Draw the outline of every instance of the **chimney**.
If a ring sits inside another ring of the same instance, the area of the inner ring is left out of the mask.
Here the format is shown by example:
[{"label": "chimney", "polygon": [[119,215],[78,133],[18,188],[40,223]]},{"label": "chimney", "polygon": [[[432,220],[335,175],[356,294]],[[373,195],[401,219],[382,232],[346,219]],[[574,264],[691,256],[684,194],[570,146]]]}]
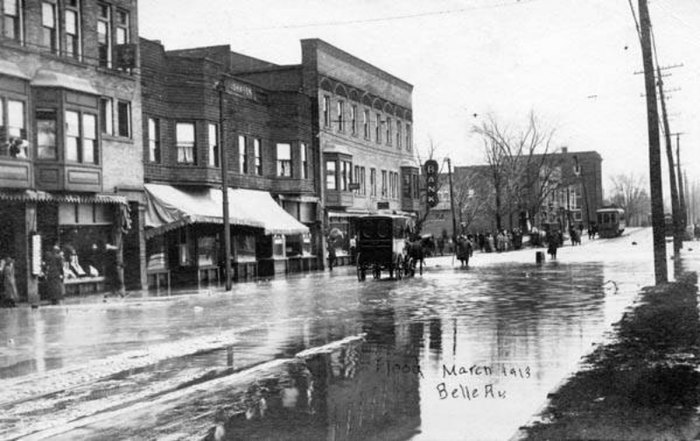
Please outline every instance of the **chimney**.
[{"label": "chimney", "polygon": [[561,149],[561,153],[563,154],[567,154],[568,152],[568,147],[562,147]]}]

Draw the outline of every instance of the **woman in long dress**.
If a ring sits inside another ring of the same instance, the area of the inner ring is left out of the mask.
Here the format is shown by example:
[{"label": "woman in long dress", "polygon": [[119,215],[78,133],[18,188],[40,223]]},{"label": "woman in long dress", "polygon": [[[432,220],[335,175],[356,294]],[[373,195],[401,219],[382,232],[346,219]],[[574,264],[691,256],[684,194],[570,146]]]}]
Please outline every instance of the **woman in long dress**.
[{"label": "woman in long dress", "polygon": [[15,268],[14,259],[8,256],[5,260],[5,264],[2,271],[3,275],[3,282],[4,294],[3,303],[9,307],[15,307],[19,299],[16,286],[15,273]]}]

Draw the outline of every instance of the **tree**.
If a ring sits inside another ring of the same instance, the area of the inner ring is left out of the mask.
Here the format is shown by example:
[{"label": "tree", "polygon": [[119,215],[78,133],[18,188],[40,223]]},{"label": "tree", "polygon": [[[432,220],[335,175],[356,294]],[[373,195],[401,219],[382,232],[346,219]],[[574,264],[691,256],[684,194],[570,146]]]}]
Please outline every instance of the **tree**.
[{"label": "tree", "polygon": [[504,215],[509,221],[509,225],[513,225],[512,216],[516,213],[527,211],[532,217],[538,212],[543,202],[560,184],[557,178],[557,167],[554,163],[554,130],[545,127],[536,116],[534,112],[530,112],[526,126],[517,131],[501,123],[491,114],[481,124],[473,127],[473,132],[481,136],[484,146],[484,151],[494,195],[494,212],[497,230],[502,230]]},{"label": "tree", "polygon": [[644,223],[648,213],[651,211],[651,201],[646,189],[648,186],[644,178],[633,173],[627,174],[619,174],[611,178],[611,185],[612,189],[610,202],[625,210],[626,217],[631,226],[639,226]]}]

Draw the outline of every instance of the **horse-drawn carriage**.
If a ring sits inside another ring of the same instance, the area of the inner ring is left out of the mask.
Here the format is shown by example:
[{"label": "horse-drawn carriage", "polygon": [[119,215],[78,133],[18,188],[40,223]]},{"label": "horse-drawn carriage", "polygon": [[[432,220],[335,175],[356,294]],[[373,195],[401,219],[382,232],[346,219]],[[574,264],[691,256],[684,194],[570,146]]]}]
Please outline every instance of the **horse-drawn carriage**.
[{"label": "horse-drawn carriage", "polygon": [[359,281],[364,281],[368,272],[372,274],[375,279],[381,278],[382,271],[388,271],[390,277],[400,279],[405,276],[414,275],[416,262],[410,252],[410,243],[408,243],[412,220],[406,217],[397,215],[369,215],[358,218],[356,225],[358,234],[357,247],[357,276]]}]

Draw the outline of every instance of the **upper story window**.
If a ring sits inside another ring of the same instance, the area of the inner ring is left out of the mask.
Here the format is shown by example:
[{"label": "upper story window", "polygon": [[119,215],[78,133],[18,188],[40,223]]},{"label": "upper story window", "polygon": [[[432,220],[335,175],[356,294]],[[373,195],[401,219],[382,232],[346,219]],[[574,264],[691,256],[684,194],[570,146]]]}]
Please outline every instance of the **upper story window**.
[{"label": "upper story window", "polygon": [[286,177],[292,177],[291,145],[286,143],[278,143],[276,147],[277,147],[277,176]]},{"label": "upper story window", "polygon": [[215,167],[219,167],[219,151],[218,146],[219,142],[218,125],[210,123],[208,125],[208,165]]},{"label": "upper story window", "polygon": [[54,53],[58,53],[58,40],[57,36],[58,28],[56,12],[56,4],[49,2],[42,2],[42,45]]},{"label": "upper story window", "polygon": [[130,137],[131,133],[131,107],[129,102],[123,101],[117,101],[117,135],[124,137]]},{"label": "upper story window", "polygon": [[388,190],[387,183],[387,171],[385,170],[381,170],[381,197],[387,197]]},{"label": "upper story window", "polygon": [[71,57],[76,59],[80,59],[81,55],[80,32],[81,28],[80,23],[80,13],[78,0],[68,0],[65,4],[64,19],[65,17],[65,49],[64,49],[66,56]]},{"label": "upper story window", "polygon": [[51,109],[45,110],[37,110],[36,115],[37,139],[37,157],[40,159],[57,159],[57,145],[56,141],[57,127],[57,120],[56,111]]},{"label": "upper story window", "polygon": [[119,45],[126,44],[130,42],[129,24],[130,20],[129,13],[126,11],[118,9],[116,12],[116,31],[115,29],[116,44]]},{"label": "upper story window", "polygon": [[412,149],[412,139],[411,126],[410,124],[406,124],[406,147],[407,151],[411,151]]},{"label": "upper story window", "polygon": [[380,144],[382,142],[381,138],[382,138],[381,130],[381,126],[382,122],[381,119],[381,115],[380,113],[376,113],[376,117],[375,138],[376,143]]},{"label": "upper story window", "polygon": [[351,129],[351,134],[354,136],[358,135],[357,134],[357,106],[353,104],[351,107],[350,119]]},{"label": "upper story window", "polygon": [[65,113],[65,141],[66,145],[65,149],[66,161],[93,164],[98,164],[97,137],[97,115],[68,110]]},{"label": "upper story window", "polygon": [[370,168],[370,195],[372,196],[376,196],[377,194],[377,178],[376,169],[374,168]]},{"label": "upper story window", "polygon": [[101,127],[102,133],[110,135],[114,135],[113,124],[113,102],[112,98],[106,97],[101,97],[99,105],[100,119],[102,123]]},{"label": "upper story window", "polygon": [[363,112],[363,132],[365,140],[370,138],[370,111],[366,109]]},{"label": "upper story window", "polygon": [[402,147],[402,125],[400,121],[397,121],[396,126],[396,147],[399,149],[403,148]]},{"label": "upper story window", "polygon": [[331,190],[337,190],[336,169],[336,160],[326,160],[326,189]]},{"label": "upper story window", "polygon": [[337,129],[340,133],[344,131],[344,120],[345,104],[343,100],[339,100],[337,103],[337,113],[338,117],[337,122]]},{"label": "upper story window", "polygon": [[195,162],[195,123],[188,123],[178,122],[176,125],[176,137],[177,159],[177,163],[194,164]]},{"label": "upper story window", "polygon": [[104,67],[112,67],[112,40],[111,9],[109,5],[102,3],[98,3],[97,37],[98,53],[98,58],[99,66]]},{"label": "upper story window", "polygon": [[354,182],[359,184],[359,188],[355,192],[360,195],[364,195],[366,194],[365,171],[365,167],[355,166],[354,169]]},{"label": "upper story window", "polygon": [[352,181],[352,163],[348,161],[341,161],[341,167],[342,167],[340,176],[341,180],[341,191],[349,191],[349,185]]},{"label": "upper story window", "polygon": [[156,119],[152,118],[148,118],[148,142],[149,162],[161,162],[160,134],[160,121]]},{"label": "upper story window", "polygon": [[323,99],[323,109],[322,107],[323,115],[323,119],[324,127],[329,127],[330,125],[330,96],[324,94]]},{"label": "upper story window", "polygon": [[248,173],[247,149],[246,148],[246,137],[240,134],[238,137],[239,162],[239,171],[243,174]]},{"label": "upper story window", "polygon": [[263,175],[262,164],[261,141],[256,138],[253,143],[254,149],[254,158],[255,174],[261,176]]},{"label": "upper story window", "polygon": [[302,179],[309,179],[309,173],[308,152],[308,148],[305,143],[301,143],[300,146],[301,165],[301,169]]},{"label": "upper story window", "polygon": [[387,146],[392,144],[393,135],[392,120],[391,118],[387,118],[385,122],[386,128],[386,142]]},{"label": "upper story window", "polygon": [[14,40],[18,42],[22,42],[24,37],[23,14],[22,0],[3,0],[3,6],[2,10],[3,14],[3,37]]},{"label": "upper story window", "polygon": [[0,157],[23,158],[28,158],[28,152],[25,125],[25,104],[23,101],[8,99],[6,100],[0,97]]}]

